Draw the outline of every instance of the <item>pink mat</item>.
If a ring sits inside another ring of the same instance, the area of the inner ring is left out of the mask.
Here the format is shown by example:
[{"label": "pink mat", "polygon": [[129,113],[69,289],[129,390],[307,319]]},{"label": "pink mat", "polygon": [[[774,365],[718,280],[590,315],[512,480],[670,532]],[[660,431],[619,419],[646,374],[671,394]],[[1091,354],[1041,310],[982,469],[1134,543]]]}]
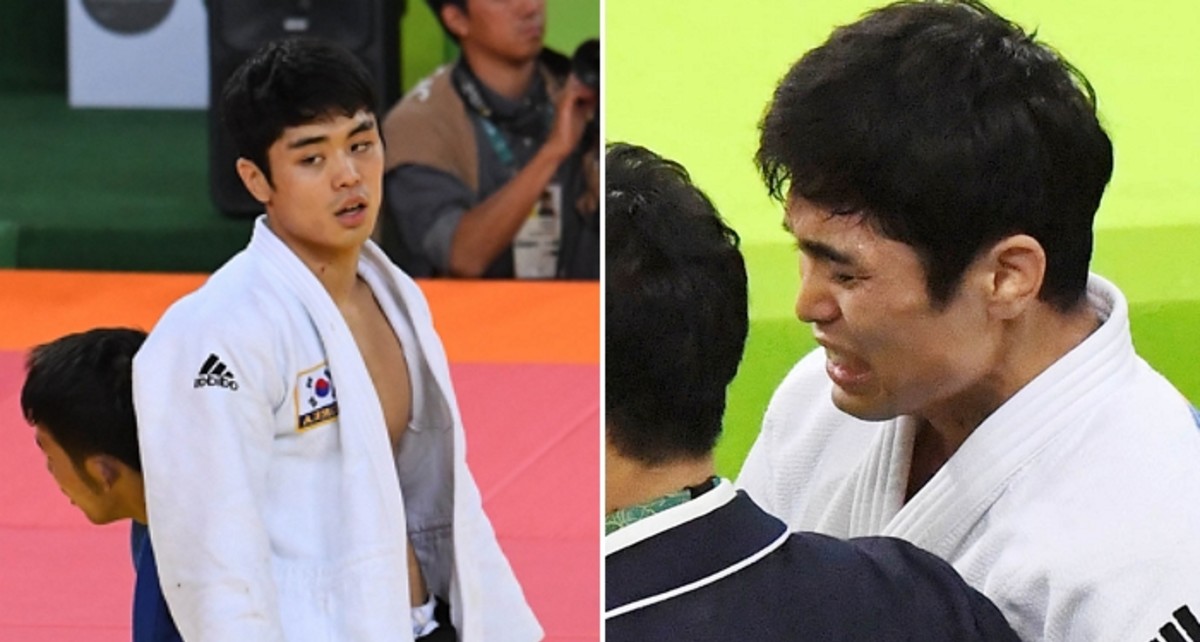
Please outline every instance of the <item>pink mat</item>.
[{"label": "pink mat", "polygon": [[[599,623],[599,374],[596,365],[534,365],[454,364],[452,372],[467,429],[469,462],[501,542],[550,641],[598,640]],[[27,642],[113,642],[130,640],[130,609],[133,575],[129,556],[127,524],[94,527],[60,495],[20,413],[19,392],[23,377],[23,353],[0,350],[0,465],[5,481],[0,490],[0,639]]]}]

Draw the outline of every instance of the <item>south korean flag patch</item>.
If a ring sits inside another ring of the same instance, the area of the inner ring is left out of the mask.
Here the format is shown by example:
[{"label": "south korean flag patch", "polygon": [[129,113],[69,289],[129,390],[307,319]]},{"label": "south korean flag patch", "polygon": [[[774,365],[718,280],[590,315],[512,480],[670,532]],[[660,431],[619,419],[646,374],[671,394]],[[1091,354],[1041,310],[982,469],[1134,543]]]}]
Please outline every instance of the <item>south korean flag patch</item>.
[{"label": "south korean flag patch", "polygon": [[297,409],[297,431],[304,432],[334,420],[338,415],[338,406],[331,375],[326,363],[321,364],[298,374],[295,389],[295,397]]}]

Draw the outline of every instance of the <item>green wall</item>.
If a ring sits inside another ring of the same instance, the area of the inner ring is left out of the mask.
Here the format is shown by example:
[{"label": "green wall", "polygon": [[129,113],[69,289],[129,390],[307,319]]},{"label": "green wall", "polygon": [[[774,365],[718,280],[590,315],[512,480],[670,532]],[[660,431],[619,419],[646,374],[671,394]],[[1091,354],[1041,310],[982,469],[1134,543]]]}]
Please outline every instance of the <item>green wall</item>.
[{"label": "green wall", "polygon": [[[0,91],[35,91],[66,92],[66,2],[62,0],[2,0],[0,4]],[[455,57],[455,47],[445,36],[428,6],[423,0],[407,0],[405,13],[401,20],[401,45],[402,83],[405,90],[442,63]],[[569,55],[582,40],[598,37],[600,33],[599,0],[547,0],[548,27],[546,41],[550,46]]]},{"label": "green wall", "polygon": [[[861,0],[758,0],[754,2],[651,0],[607,0],[605,7],[605,139],[640,143],[684,164],[742,236],[749,269],[752,324],[746,359],[731,389],[726,434],[718,450],[718,465],[724,474],[735,474],[755,434],[771,391],[793,362],[813,345],[808,329],[793,318],[792,309],[798,282],[796,253],[780,226],[782,208],[768,199],[752,164],[759,120],[779,77],[807,50],[823,41],[835,25],[847,23],[878,3]],[[1140,352],[1195,402],[1200,402],[1200,342],[1194,338],[1200,328],[1200,268],[1195,267],[1200,233],[1200,88],[1195,70],[1200,48],[1194,29],[1200,22],[1200,4],[1189,0],[1166,0],[1149,5],[1121,0],[993,0],[992,6],[1054,45],[1089,77],[1099,96],[1100,113],[1116,148],[1116,170],[1098,216],[1094,269],[1116,281],[1129,296],[1135,342]]]},{"label": "green wall", "polygon": [[0,0],[0,94],[17,91],[50,92],[66,92],[66,2],[62,0]]}]

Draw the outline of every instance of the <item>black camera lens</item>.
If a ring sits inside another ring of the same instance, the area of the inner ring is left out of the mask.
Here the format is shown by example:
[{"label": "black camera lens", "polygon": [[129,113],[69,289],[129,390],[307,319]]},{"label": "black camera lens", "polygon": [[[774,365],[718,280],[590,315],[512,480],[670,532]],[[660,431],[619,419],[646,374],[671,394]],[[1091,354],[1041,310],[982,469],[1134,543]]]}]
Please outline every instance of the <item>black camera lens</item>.
[{"label": "black camera lens", "polygon": [[600,42],[596,39],[589,39],[579,45],[572,56],[572,72],[581,83],[598,92],[600,83]]}]

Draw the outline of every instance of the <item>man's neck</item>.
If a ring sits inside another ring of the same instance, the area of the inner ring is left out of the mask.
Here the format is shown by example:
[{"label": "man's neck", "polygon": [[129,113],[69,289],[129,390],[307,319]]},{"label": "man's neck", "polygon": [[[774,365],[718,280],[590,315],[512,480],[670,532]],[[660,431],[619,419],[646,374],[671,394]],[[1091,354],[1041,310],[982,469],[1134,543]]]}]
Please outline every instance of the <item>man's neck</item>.
[{"label": "man's neck", "polygon": [[714,476],[715,468],[711,455],[699,459],[675,461],[657,465],[649,465],[620,455],[610,443],[606,448],[605,465],[605,515],[617,510],[644,503],[704,482]]},{"label": "man's neck", "polygon": [[142,476],[138,474],[129,474],[127,483],[128,487],[121,489],[122,495],[126,498],[124,502],[128,516],[135,521],[143,525],[147,525],[147,511],[145,497],[144,484]]},{"label": "man's neck", "polygon": [[[361,246],[339,250],[312,247],[289,242],[272,229],[273,234],[280,239],[313,274],[339,306],[348,300],[357,282],[358,261],[361,254]],[[268,214],[267,225],[271,229],[270,213]]]},{"label": "man's neck", "polygon": [[463,49],[463,55],[472,73],[490,90],[510,100],[518,100],[528,91],[537,71],[537,58],[518,62],[503,59],[475,52],[468,46]]},{"label": "man's neck", "polygon": [[1083,303],[1078,310],[1065,314],[1050,309],[1042,304],[1035,313],[1007,323],[1002,339],[996,343],[996,367],[972,386],[935,406],[914,414],[914,419],[919,422],[912,455],[906,499],[916,494],[949,459],[987,418],[1030,382],[1080,344],[1098,328],[1101,323],[1096,311]]},{"label": "man's neck", "polygon": [[354,290],[358,283],[358,277],[357,268],[358,260],[357,253],[353,256],[319,261],[304,261],[330,295],[334,302],[340,307],[349,301]]}]

